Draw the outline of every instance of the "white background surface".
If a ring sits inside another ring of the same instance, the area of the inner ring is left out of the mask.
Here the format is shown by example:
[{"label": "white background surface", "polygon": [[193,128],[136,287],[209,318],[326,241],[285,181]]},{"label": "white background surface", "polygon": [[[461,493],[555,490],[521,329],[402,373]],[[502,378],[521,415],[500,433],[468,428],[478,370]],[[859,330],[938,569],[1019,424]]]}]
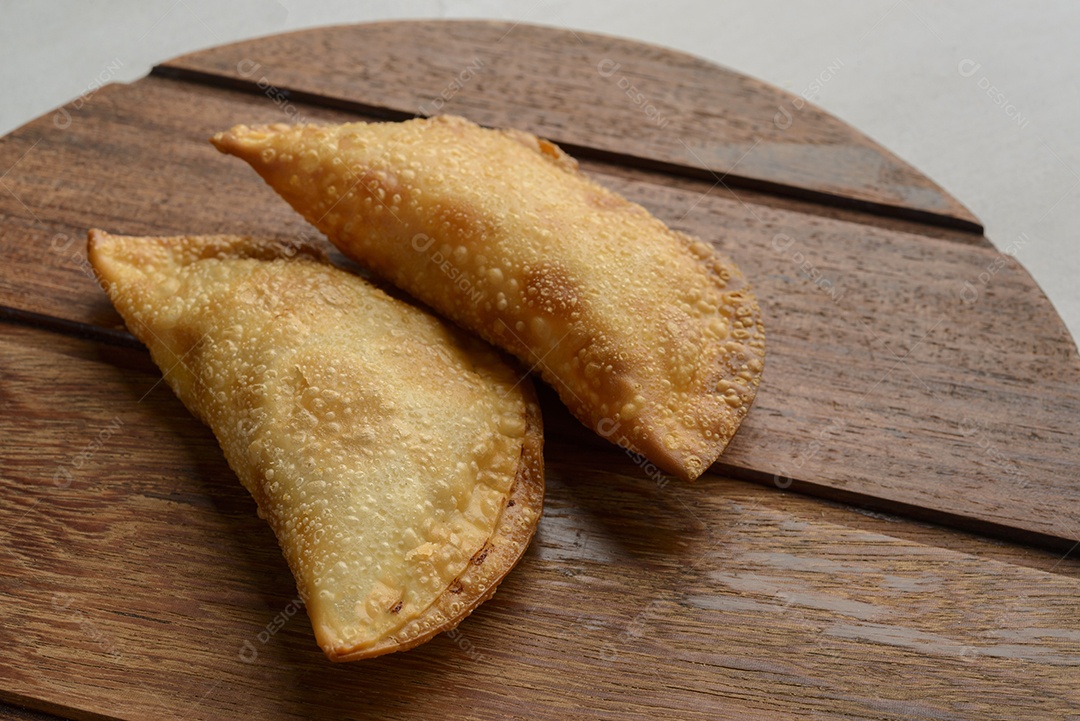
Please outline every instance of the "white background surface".
[{"label": "white background surface", "polygon": [[184,0],[88,2],[83,0],[0,1],[0,60],[3,70],[0,135],[72,99],[100,80],[131,81],[144,75],[153,64],[201,48],[299,28],[391,18],[456,17],[506,19],[587,30],[639,39],[695,54],[800,94],[831,64],[842,63],[812,101],[867,134],[928,175],[977,214],[999,250],[1019,246],[1016,255],[1045,290],[1075,337],[1080,337],[1080,248],[1073,238],[1080,225],[1080,142],[1075,128],[1080,117],[1080,3],[1070,0],[1025,3],[963,1],[945,5],[923,0],[833,0],[815,3],[688,1],[586,2],[582,0],[339,2]]}]

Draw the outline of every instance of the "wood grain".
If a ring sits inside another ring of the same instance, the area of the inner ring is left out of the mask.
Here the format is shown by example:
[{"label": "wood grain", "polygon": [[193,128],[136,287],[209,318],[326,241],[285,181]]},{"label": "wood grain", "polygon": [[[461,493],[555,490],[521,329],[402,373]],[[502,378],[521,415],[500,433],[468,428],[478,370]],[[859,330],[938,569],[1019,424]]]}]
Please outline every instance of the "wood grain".
[{"label": "wood grain", "polygon": [[[757,203],[754,196],[710,183],[588,161],[582,166],[603,183],[641,203],[670,224],[712,242],[736,260],[751,278],[765,310],[769,352],[763,385],[754,409],[721,462],[727,473],[894,512],[915,515],[1020,540],[1066,548],[1080,538],[1080,487],[1077,483],[1075,418],[1080,417],[1080,363],[1065,327],[1027,272],[989,248],[922,233],[910,222],[903,229],[807,211],[802,205]],[[10,167],[0,199],[0,245],[7,261],[0,271],[0,305],[115,331],[120,321],[86,272],[82,238],[89,225],[133,234],[252,233],[293,238],[313,231],[243,165],[216,153],[205,140],[213,132],[242,120],[254,123],[288,119],[273,100],[151,76],[129,86],[106,86],[61,129],[45,117],[0,141],[0,167]],[[293,106],[312,120],[342,120],[355,115],[307,105]]]},{"label": "wood grain", "polygon": [[[476,719],[584,717],[622,719],[789,718],[902,719],[1064,718],[1080,704],[1080,624],[1074,611],[1080,584],[1080,563],[1047,552],[994,543],[955,531],[861,514],[834,505],[711,475],[692,485],[657,486],[615,448],[594,448],[564,437],[548,439],[548,505],[534,544],[494,597],[459,628],[414,651],[344,666],[326,663],[294,601],[296,591],[270,531],[225,463],[212,435],[182,408],[141,350],[121,349],[0,323],[3,413],[0,417],[0,590],[6,617],[0,628],[0,699],[78,718],[433,718],[452,713]],[[550,403],[545,415],[566,426],[571,419]]]},{"label": "wood grain", "polygon": [[28,709],[22,706],[0,702],[0,718],[10,721],[58,721],[61,717],[40,711]]},{"label": "wood grain", "polygon": [[[704,178],[724,177],[727,183],[963,228],[981,235],[982,227],[970,211],[919,172],[859,132],[813,106],[799,94],[793,94],[684,53],[618,38],[517,23],[464,21],[397,21],[302,31],[212,48],[162,64],[154,72],[240,87],[259,94],[287,93],[290,99],[317,99],[322,103],[396,119],[450,111],[489,126],[524,128],[562,144],[572,153]],[[844,73],[844,60],[836,57],[819,70],[825,82]]]}]

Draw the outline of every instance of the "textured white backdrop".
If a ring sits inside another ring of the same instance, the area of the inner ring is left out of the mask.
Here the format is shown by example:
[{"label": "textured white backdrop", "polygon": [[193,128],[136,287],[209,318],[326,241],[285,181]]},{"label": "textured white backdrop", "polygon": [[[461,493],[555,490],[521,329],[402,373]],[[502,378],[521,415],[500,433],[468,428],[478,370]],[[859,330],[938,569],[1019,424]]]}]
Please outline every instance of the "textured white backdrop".
[{"label": "textured white backdrop", "polygon": [[831,64],[843,63],[814,96],[814,102],[878,141],[927,174],[964,203],[985,223],[988,237],[1002,250],[1024,238],[1016,255],[1046,291],[1076,338],[1080,336],[1080,247],[1075,236],[1080,226],[1080,145],[1073,131],[1080,112],[1080,3],[1070,0],[1025,3],[969,0],[946,5],[925,0],[832,0],[813,3],[699,1],[601,2],[546,0],[460,0],[396,2],[337,2],[185,0],[30,1],[0,0],[0,61],[3,71],[0,135],[79,95],[99,77],[124,82],[143,76],[154,63],[201,48],[298,28],[392,18],[457,17],[506,19],[587,30],[635,38],[690,52],[800,94]]}]

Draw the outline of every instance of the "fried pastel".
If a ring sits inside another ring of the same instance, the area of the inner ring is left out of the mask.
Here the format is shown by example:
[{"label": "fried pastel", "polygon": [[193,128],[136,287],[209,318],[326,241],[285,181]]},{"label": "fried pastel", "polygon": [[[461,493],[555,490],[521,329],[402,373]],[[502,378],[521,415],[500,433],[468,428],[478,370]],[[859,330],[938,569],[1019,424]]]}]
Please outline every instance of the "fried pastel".
[{"label": "fried pastel", "polygon": [[129,329],[148,346],[165,379],[191,412],[212,428],[229,463],[273,529],[304,599],[318,643],[331,660],[346,661],[410,648],[452,628],[488,597],[525,550],[540,517],[543,492],[540,416],[530,386],[488,346],[330,263],[313,247],[230,236],[147,238],[115,236],[91,230],[88,257]]},{"label": "fried pastel", "polygon": [[512,353],[540,372],[578,419],[608,439],[640,453],[666,471],[687,479],[696,478],[714,462],[738,428],[756,393],[764,361],[764,333],[758,306],[738,268],[707,244],[670,229],[640,206],[593,182],[556,145],[521,131],[484,129],[459,117],[442,116],[399,123],[356,123],[337,126],[238,126],[211,139],[218,149],[246,160],[274,189],[349,256],[453,320]]}]

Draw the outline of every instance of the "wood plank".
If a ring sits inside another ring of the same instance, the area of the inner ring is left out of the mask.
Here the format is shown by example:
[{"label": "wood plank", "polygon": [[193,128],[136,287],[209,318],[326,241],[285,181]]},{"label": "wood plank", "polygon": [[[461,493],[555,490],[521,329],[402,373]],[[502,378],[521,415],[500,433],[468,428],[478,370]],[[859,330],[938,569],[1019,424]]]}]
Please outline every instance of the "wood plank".
[{"label": "wood plank", "polygon": [[24,707],[0,702],[0,718],[10,721],[58,721],[60,717],[40,711],[28,709]]},{"label": "wood plank", "polygon": [[[756,405],[723,460],[725,472],[785,486],[791,477],[795,489],[1063,548],[1080,539],[1080,517],[1075,418],[1080,417],[1080,363],[1065,327],[1026,271],[989,249],[785,207],[753,204],[715,184],[637,171],[615,173],[609,165],[589,162],[583,166],[604,183],[643,204],[669,223],[712,242],[733,257],[751,277],[765,309],[769,349],[764,382]],[[313,231],[242,164],[218,154],[204,140],[213,132],[241,120],[268,122],[282,119],[284,112],[268,99],[149,77],[130,86],[107,86],[61,131],[47,117],[0,141],[0,167],[11,166],[0,201],[0,245],[7,261],[0,271],[0,305],[116,331],[121,322],[87,274],[82,237],[89,225],[127,233],[231,232],[296,237]],[[311,119],[338,120],[353,116],[317,107],[299,106]],[[198,97],[198,114],[185,112]]]},{"label": "wood plank", "polygon": [[725,470],[809,492],[995,533],[1005,526],[1063,539],[1065,549],[1080,537],[1080,484],[1075,419],[1080,417],[1080,359],[1067,329],[1030,275],[1018,264],[992,250],[960,246],[948,241],[799,215],[722,198],[605,177],[604,183],[644,205],[671,225],[709,240],[738,261],[757,288],[769,338],[766,371],[754,409],[720,461]]},{"label": "wood plank", "polygon": [[[163,64],[155,72],[222,83],[259,93],[287,91],[293,99],[319,99],[342,107],[399,118],[443,112],[460,114],[484,125],[524,128],[563,144],[571,153],[706,177],[723,176],[731,184],[861,208],[898,217],[911,217],[982,233],[981,223],[960,203],[926,177],[870,139],[796,95],[684,53],[629,40],[518,23],[465,21],[397,21],[299,31],[200,51]],[[844,71],[841,62],[821,69],[830,76]]]},{"label": "wood plank", "polygon": [[[182,408],[142,353],[0,323],[3,413],[0,417],[0,592],[6,615],[0,630],[0,699],[80,718],[275,718],[440,717],[466,709],[476,719],[593,717],[627,719],[783,718],[903,719],[1062,718],[1080,702],[1080,623],[1075,614],[1080,562],[907,521],[873,518],[830,504],[711,475],[692,485],[658,487],[616,449],[584,446],[566,438],[548,440],[548,504],[535,542],[495,596],[459,628],[412,652],[332,667],[317,648],[272,535],[225,463],[212,435]],[[918,538],[906,541],[888,533],[900,526]]]},{"label": "wood plank", "polygon": [[590,174],[617,177],[686,190],[695,194],[710,193],[754,206],[764,206],[792,211],[800,214],[840,220],[871,227],[893,230],[990,249],[996,248],[987,237],[968,231],[929,224],[915,220],[890,217],[863,212],[858,209],[819,204],[808,200],[772,194],[731,185],[722,177],[710,177],[703,180],[622,165],[591,158],[579,159],[579,164]]},{"label": "wood plank", "polygon": [[[281,121],[281,111],[267,100],[218,91],[192,93],[188,84],[145,79],[128,86],[110,85],[100,89],[82,109],[71,108],[71,124],[59,128],[51,116],[42,117],[0,140],[0,168],[7,172],[0,184],[0,231],[5,263],[0,275],[0,305],[103,327],[123,327],[113,308],[96,286],[85,255],[86,229],[96,226],[132,234],[261,232],[288,239],[315,233],[305,221],[280,203],[273,191],[252,180],[250,171],[236,163],[227,163],[207,142],[212,130],[231,124],[238,117],[251,117],[253,122]],[[312,110],[313,117],[342,121],[349,115]],[[200,106],[198,113],[189,111],[196,101]]]}]

